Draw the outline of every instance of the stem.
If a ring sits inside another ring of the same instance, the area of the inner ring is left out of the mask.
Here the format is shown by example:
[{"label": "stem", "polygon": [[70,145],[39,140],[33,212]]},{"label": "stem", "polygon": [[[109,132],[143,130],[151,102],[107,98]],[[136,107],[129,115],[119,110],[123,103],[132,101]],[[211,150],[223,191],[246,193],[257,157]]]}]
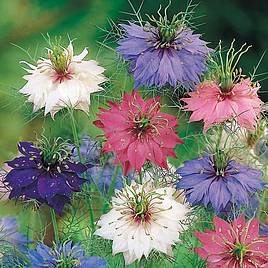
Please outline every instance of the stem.
[{"label": "stem", "polygon": [[219,128],[219,134],[216,144],[216,149],[218,152],[219,147],[220,149],[221,138],[222,140],[223,129],[223,125],[221,125],[219,126],[220,130]]},{"label": "stem", "polygon": [[114,170],[111,180],[111,182],[109,186],[107,194],[108,195],[108,199],[109,201],[113,193],[113,191],[116,181],[118,173],[119,173],[120,167],[121,166],[117,165]]},{"label": "stem", "polygon": [[87,204],[89,208],[90,224],[92,232],[92,234],[95,230],[94,215],[94,211],[92,206],[91,197],[91,195],[87,200]]},{"label": "stem", "polygon": [[76,124],[74,116],[74,111],[72,110],[70,110],[70,114],[71,122],[72,132],[75,145],[77,150],[79,161],[82,162],[82,158],[81,154],[80,147],[79,139],[77,131]]},{"label": "stem", "polygon": [[60,242],[58,230],[57,226],[56,215],[54,209],[50,208],[50,211],[52,223],[54,232],[54,236],[56,244],[58,244]]},{"label": "stem", "polygon": [[138,181],[141,185],[142,184],[142,180],[143,182],[142,177],[142,173],[140,172],[138,177]]},{"label": "stem", "polygon": [[[82,157],[81,153],[80,148],[79,138],[76,126],[76,122],[74,116],[74,111],[72,108],[70,111],[71,124],[73,136],[74,140],[78,155],[79,161],[82,162]],[[87,199],[87,204],[89,208],[90,221],[90,225],[93,233],[95,230],[94,217],[94,213],[91,200],[91,197]]]}]

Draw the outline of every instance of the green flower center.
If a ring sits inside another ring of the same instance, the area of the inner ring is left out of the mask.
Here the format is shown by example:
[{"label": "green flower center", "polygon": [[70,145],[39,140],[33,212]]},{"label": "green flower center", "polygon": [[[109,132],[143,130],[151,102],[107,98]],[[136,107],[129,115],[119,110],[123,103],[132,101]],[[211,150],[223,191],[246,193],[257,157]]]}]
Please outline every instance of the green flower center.
[{"label": "green flower center", "polygon": [[[169,20],[167,14],[167,10],[170,6],[171,4],[171,0],[169,4],[164,10],[164,16],[160,13],[161,11],[161,5],[159,10],[158,11],[159,18],[157,19],[153,16],[149,16],[147,15],[150,21],[154,24],[155,24],[158,29],[159,33],[159,37],[160,39],[159,41],[155,43],[155,47],[158,48],[163,48],[167,47],[168,48],[172,46],[175,39],[179,32],[183,30],[184,26],[183,20],[178,17],[182,14],[177,14],[173,16],[172,20]],[[177,46],[173,45],[175,46],[173,47],[177,49]],[[149,28],[150,30],[150,25]]]},{"label": "green flower center", "polygon": [[175,39],[179,28],[180,22],[173,19],[171,22],[169,20],[165,20],[161,23],[158,25],[161,42],[161,47],[165,47],[170,46]]},{"label": "green flower center", "polygon": [[48,55],[54,70],[59,74],[63,75],[67,75],[69,73],[68,69],[70,61],[71,63],[72,57],[71,59],[72,56],[68,50],[59,45],[54,45],[50,51],[49,49]]},{"label": "green flower center", "polygon": [[150,124],[151,120],[149,119],[146,116],[141,118],[140,119],[135,121],[135,127],[137,130],[144,131]]},{"label": "green flower center", "polygon": [[233,86],[233,82],[232,75],[227,73],[223,73],[221,77],[220,78],[220,85],[222,93],[228,93],[232,90]]},{"label": "green flower center", "polygon": [[65,159],[68,155],[67,146],[68,146],[66,141],[62,141],[61,138],[50,139],[44,136],[39,140],[38,141],[37,147],[41,150],[42,154],[43,165],[48,168],[53,166],[57,164],[56,163]]},{"label": "green flower center", "polygon": [[120,199],[123,195],[127,200],[124,206],[121,210],[121,214],[124,215],[131,215],[133,221],[139,224],[142,223],[146,223],[150,222],[152,218],[152,214],[154,210],[154,206],[162,202],[162,194],[157,193],[153,191],[145,192],[145,188],[146,182],[142,187],[141,191],[138,191],[138,187],[136,186],[129,186],[127,191],[121,193],[117,195]]},{"label": "green flower center", "polygon": [[246,46],[246,44],[242,45],[239,50],[235,50],[234,45],[235,40],[233,40],[228,50],[225,52],[222,46],[221,42],[219,42],[218,51],[219,52],[215,54],[215,58],[210,56],[208,64],[209,66],[209,71],[206,75],[205,79],[208,80],[217,81],[221,89],[222,94],[227,96],[232,90],[234,85],[235,84],[241,81],[244,76],[242,73],[242,69],[237,67],[241,57],[248,51],[251,46]]},{"label": "green flower center", "polygon": [[214,162],[214,164],[216,171],[216,175],[224,177],[225,175],[225,169],[227,165],[229,159],[226,153],[221,149],[217,149],[213,158]]},{"label": "green flower center", "polygon": [[243,260],[243,259],[245,256],[247,252],[247,247],[243,245],[239,244],[235,246],[237,247],[235,248],[232,253],[236,256],[237,259],[242,260]]},{"label": "green flower center", "polygon": [[80,262],[80,260],[72,258],[74,257],[72,256],[68,256],[66,257],[62,255],[60,259],[58,260],[57,261],[57,268],[73,268],[79,266]]}]

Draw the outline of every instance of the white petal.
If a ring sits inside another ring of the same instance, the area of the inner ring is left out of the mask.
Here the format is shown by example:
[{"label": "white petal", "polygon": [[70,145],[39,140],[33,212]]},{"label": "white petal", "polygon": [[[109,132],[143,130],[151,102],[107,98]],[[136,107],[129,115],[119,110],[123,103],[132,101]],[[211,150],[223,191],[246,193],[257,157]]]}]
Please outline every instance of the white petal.
[{"label": "white petal", "polygon": [[73,61],[80,62],[81,61],[87,56],[88,52],[87,48],[86,48],[78,55],[73,57]]}]

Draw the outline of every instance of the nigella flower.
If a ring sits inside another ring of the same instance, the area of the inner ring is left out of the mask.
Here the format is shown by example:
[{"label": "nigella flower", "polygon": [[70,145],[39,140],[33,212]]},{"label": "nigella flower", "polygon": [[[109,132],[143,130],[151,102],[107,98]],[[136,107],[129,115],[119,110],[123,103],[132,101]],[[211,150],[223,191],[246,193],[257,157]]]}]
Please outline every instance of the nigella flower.
[{"label": "nigella flower", "polygon": [[[112,182],[113,176],[116,176],[113,187],[115,189],[121,189],[123,186],[123,175],[121,170],[116,170],[114,163],[114,159],[113,155],[108,154],[104,155],[102,154],[99,142],[93,139],[88,136],[84,136],[81,140],[80,151],[81,155],[85,162],[91,164],[91,166],[85,173],[85,177],[88,181],[97,185],[101,192],[105,194],[108,190]],[[79,158],[76,148],[73,151],[73,157],[77,162]],[[130,178],[124,177],[128,180]]]},{"label": "nigella flower", "polygon": [[99,115],[100,120],[95,121],[95,125],[103,130],[107,139],[104,148],[104,152],[114,152],[116,155],[116,163],[120,162],[123,168],[124,174],[128,174],[132,170],[140,172],[143,165],[146,161],[150,161],[161,167],[168,169],[167,160],[167,156],[175,157],[174,148],[177,144],[183,143],[176,133],[177,123],[177,117],[160,112],[160,100],[158,97],[145,100],[135,91],[132,91],[132,94],[125,93],[121,103],[109,103],[111,107],[109,110],[102,109]]},{"label": "nigella flower", "polygon": [[9,246],[7,245],[14,246],[20,246],[24,247],[27,243],[28,241],[26,236],[18,231],[18,225],[16,219],[11,217],[2,217],[4,218],[0,218],[0,246]]},{"label": "nigella flower", "polygon": [[105,260],[97,256],[86,256],[82,248],[78,243],[73,245],[72,240],[64,243],[58,244],[51,248],[43,244],[38,244],[35,250],[29,250],[29,259],[31,264],[27,267],[32,268],[40,268],[47,267],[52,268],[56,267],[77,268],[89,268],[87,267],[96,268],[104,268],[106,264]]},{"label": "nigella flower", "polygon": [[[212,126],[229,120],[234,120],[241,126],[251,131],[255,130],[263,102],[259,98],[257,93],[260,87],[260,86],[257,82],[253,83],[251,79],[244,76],[241,72],[236,69],[236,65],[242,54],[248,50],[243,51],[243,47],[238,52],[234,53],[233,42],[226,56],[226,64],[223,65],[223,61],[217,66],[216,71],[213,71],[209,78],[197,86],[194,92],[189,93],[189,97],[181,99],[186,103],[185,109],[192,112],[189,122],[204,120],[204,131],[205,131]],[[222,57],[221,52],[220,48],[220,57]]]},{"label": "nigella flower", "polygon": [[48,50],[48,59],[41,59],[37,61],[37,66],[26,63],[30,69],[25,69],[29,74],[24,76],[24,78],[27,82],[25,86],[19,90],[20,92],[28,96],[28,101],[34,103],[34,112],[45,107],[45,115],[50,113],[52,117],[61,109],[65,107],[70,107],[88,112],[90,103],[90,94],[102,90],[101,84],[107,79],[103,76],[104,68],[99,66],[97,62],[93,60],[85,61],[84,59],[88,52],[85,48],[82,53],[77,56],[73,56],[73,47],[71,41],[69,45],[66,49],[59,44],[53,45],[52,43],[52,48]]},{"label": "nigella flower", "polygon": [[73,193],[81,190],[81,186],[86,181],[78,175],[85,172],[88,167],[78,162],[73,162],[65,149],[66,144],[57,139],[53,141],[43,138],[37,146],[29,142],[20,142],[18,148],[21,155],[13,160],[6,163],[12,168],[5,177],[5,183],[11,188],[10,199],[20,197],[27,200],[34,199],[41,203],[45,203],[56,210],[60,214],[65,204],[70,202],[70,199]]},{"label": "nigella flower", "polygon": [[179,241],[179,236],[184,227],[182,221],[186,219],[186,213],[190,211],[187,206],[176,201],[173,195],[175,191],[174,188],[168,187],[160,188],[156,188],[151,181],[142,185],[132,181],[131,185],[124,188],[120,191],[116,190],[116,195],[112,199],[112,207],[111,211],[101,217],[97,224],[101,227],[94,234],[113,241],[113,255],[122,252],[124,256],[126,264],[130,264],[136,260],[140,260],[143,256],[147,257],[153,249],[172,256],[172,245]]},{"label": "nigella flower", "polygon": [[202,259],[206,260],[209,268],[231,267],[236,268],[244,268],[257,267],[255,268],[267,267],[268,263],[268,241],[267,237],[259,236],[259,223],[257,219],[252,219],[247,222],[242,214],[241,216],[230,223],[223,220],[215,216],[214,221],[215,230],[204,232],[196,232],[195,234],[202,244],[202,248],[197,248],[197,253]]},{"label": "nigella flower", "polygon": [[259,160],[262,164],[267,165],[268,161],[268,137],[266,136],[261,138],[256,142],[255,146],[254,151]]},{"label": "nigella flower", "polygon": [[207,56],[210,51],[206,45],[207,43],[201,39],[199,34],[194,34],[192,30],[187,26],[184,15],[180,20],[179,14],[173,16],[171,21],[168,20],[166,12],[168,7],[165,10],[165,14],[164,18],[158,11],[159,17],[159,21],[153,17],[143,26],[132,23],[121,25],[125,35],[118,42],[119,46],[117,49],[124,59],[130,63],[129,72],[134,75],[135,87],[144,86],[152,86],[161,87],[168,84],[174,87],[181,85],[188,88],[199,82],[200,76],[205,70]]},{"label": "nigella flower", "polygon": [[184,162],[184,166],[178,169],[177,172],[181,178],[180,179],[177,184],[177,188],[185,190],[187,201],[193,205],[202,205],[207,206],[211,205],[217,213],[226,212],[227,207],[233,204],[237,206],[245,206],[249,205],[251,196],[264,189],[265,183],[261,180],[262,174],[261,170],[254,169],[236,162],[233,160],[222,161],[224,159],[219,157],[219,162],[216,157],[208,156],[203,156],[203,157],[190,160]]}]

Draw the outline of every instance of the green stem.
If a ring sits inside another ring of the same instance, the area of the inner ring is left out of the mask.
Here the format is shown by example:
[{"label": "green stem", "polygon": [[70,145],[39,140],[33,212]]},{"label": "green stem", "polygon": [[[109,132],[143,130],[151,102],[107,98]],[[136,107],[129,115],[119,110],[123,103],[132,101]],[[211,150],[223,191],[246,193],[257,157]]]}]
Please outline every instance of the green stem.
[{"label": "green stem", "polygon": [[[80,148],[79,138],[77,130],[76,123],[74,115],[74,110],[70,110],[71,124],[73,136],[74,140],[78,155],[80,163],[81,162],[83,161],[81,153]],[[92,232],[96,231],[95,230],[94,215],[93,207],[92,206],[91,197],[87,199],[87,204],[89,208],[90,223]]]},{"label": "green stem", "polygon": [[142,176],[142,172],[140,172],[138,177],[138,181],[141,185],[143,181]]},{"label": "green stem", "polygon": [[50,208],[50,211],[52,223],[53,227],[54,233],[55,242],[58,244],[60,242],[58,230],[57,226],[56,215],[54,209]]},{"label": "green stem", "polygon": [[72,133],[73,135],[74,141],[77,151],[80,163],[81,161],[82,163],[82,158],[80,148],[80,146],[78,134],[76,126],[76,124],[74,116],[74,111],[72,110],[70,110],[71,125],[72,129]]},{"label": "green stem", "polygon": [[92,232],[92,234],[95,230],[94,215],[94,211],[92,206],[91,197],[91,195],[87,200],[87,204],[89,208],[90,224]]},{"label": "green stem", "polygon": [[216,150],[218,151],[220,149],[220,145],[222,137],[223,131],[223,125],[220,125],[219,128],[219,134],[216,144]]},{"label": "green stem", "polygon": [[120,167],[121,166],[117,165],[114,170],[111,180],[111,182],[109,186],[107,194],[108,198],[109,201],[113,193],[113,191],[116,181],[118,173],[119,173]]}]

